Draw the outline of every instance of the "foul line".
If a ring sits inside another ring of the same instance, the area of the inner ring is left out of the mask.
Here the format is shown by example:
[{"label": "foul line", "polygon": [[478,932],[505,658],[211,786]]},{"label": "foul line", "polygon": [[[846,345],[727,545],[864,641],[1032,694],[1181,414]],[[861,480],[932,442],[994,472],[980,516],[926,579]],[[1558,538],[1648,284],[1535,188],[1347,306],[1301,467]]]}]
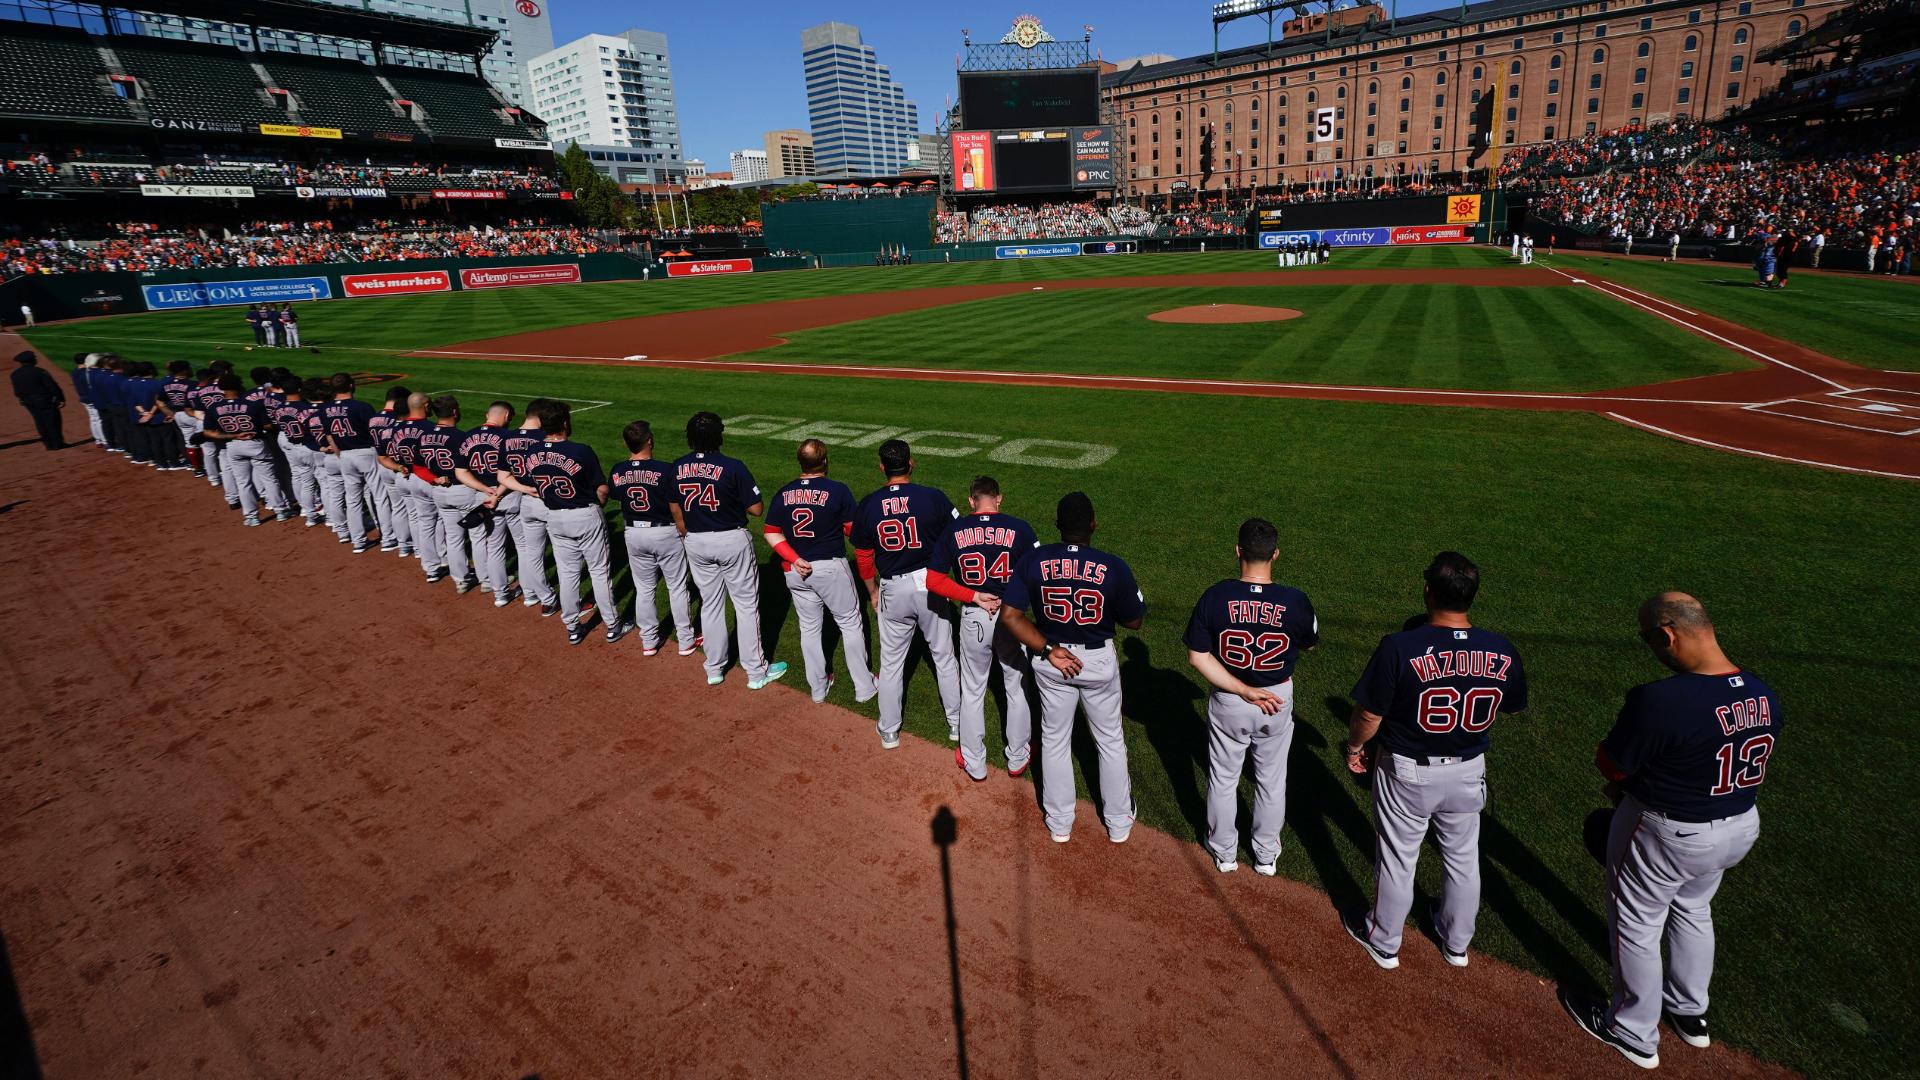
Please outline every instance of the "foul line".
[{"label": "foul line", "polygon": [[1696,317],[1702,317],[1684,308],[1661,299],[1603,279],[1578,278],[1555,267],[1546,267],[1552,272],[1566,277],[1575,283],[1587,286],[1621,301],[1643,309],[1665,320],[1753,356],[1762,361],[1797,373],[1841,390],[1852,389],[1845,384],[1814,373],[1697,325],[1611,290],[1618,289]]},{"label": "foul line", "polygon": [[544,396],[553,400],[585,404],[586,407],[571,410],[576,413],[613,405],[613,401],[593,399],[573,399],[550,395],[534,395],[469,388],[450,388],[431,392],[428,396],[436,396],[442,394],[465,393],[492,396],[498,398],[507,398],[530,399],[534,397]]},{"label": "foul line", "polygon": [[1594,394],[1460,390],[1255,381],[1181,379],[1165,377],[1019,372],[999,370],[827,364],[808,364],[702,359],[635,359],[577,354],[537,354],[415,349],[409,356],[477,359],[569,360],[665,367],[710,367],[756,374],[845,375],[884,378],[894,373],[936,376],[955,376],[1062,383],[1067,388],[1099,389],[1108,384],[1116,386],[1141,385],[1191,389],[1271,389],[1494,400],[1526,400],[1741,407],[1746,402],[1612,396]]},{"label": "foul line", "polygon": [[1744,455],[1850,473],[1900,479],[1920,480],[1920,474],[1903,473],[1847,466],[1775,454],[1721,443],[1686,435],[1609,411],[1606,416],[1619,422],[1686,443]]}]

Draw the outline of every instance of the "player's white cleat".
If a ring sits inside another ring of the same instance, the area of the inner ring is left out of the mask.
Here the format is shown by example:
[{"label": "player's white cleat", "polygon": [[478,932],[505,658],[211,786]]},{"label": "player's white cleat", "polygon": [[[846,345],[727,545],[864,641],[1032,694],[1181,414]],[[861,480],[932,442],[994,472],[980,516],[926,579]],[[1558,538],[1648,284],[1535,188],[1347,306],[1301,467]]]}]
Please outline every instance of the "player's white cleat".
[{"label": "player's white cleat", "polygon": [[897,733],[893,734],[880,733],[880,744],[883,750],[891,750],[900,747],[900,738]]},{"label": "player's white cleat", "polygon": [[1071,838],[1071,834],[1050,834],[1051,841],[1057,844],[1064,844],[1069,842]]},{"label": "player's white cleat", "polygon": [[1255,873],[1261,876],[1270,877],[1276,876],[1277,872],[1277,863],[1263,863],[1255,862],[1253,868]]},{"label": "player's white cleat", "polygon": [[1109,839],[1112,844],[1124,844],[1130,836],[1131,826],[1126,829],[1115,831],[1109,830]]},{"label": "player's white cleat", "polygon": [[707,678],[707,685],[712,686],[716,686],[721,685],[724,681],[724,675],[709,675]]},{"label": "player's white cleat", "polygon": [[787,662],[776,662],[769,665],[765,673],[761,678],[749,681],[747,685],[749,690],[757,691],[763,688],[784,676],[788,669]]},{"label": "player's white cleat", "polygon": [[1469,966],[1469,956],[1463,953],[1459,954],[1448,952],[1442,949],[1443,957],[1448,965],[1457,968],[1465,968]]},{"label": "player's white cleat", "polygon": [[1215,860],[1216,869],[1223,874],[1236,872],[1238,864],[1236,860],[1230,859],[1221,859],[1216,857]]},{"label": "player's white cleat", "polygon": [[1396,955],[1385,953],[1373,946],[1369,939],[1369,927],[1367,917],[1357,909],[1341,913],[1341,924],[1349,935],[1364,948],[1369,958],[1384,970],[1394,970],[1400,965]]}]

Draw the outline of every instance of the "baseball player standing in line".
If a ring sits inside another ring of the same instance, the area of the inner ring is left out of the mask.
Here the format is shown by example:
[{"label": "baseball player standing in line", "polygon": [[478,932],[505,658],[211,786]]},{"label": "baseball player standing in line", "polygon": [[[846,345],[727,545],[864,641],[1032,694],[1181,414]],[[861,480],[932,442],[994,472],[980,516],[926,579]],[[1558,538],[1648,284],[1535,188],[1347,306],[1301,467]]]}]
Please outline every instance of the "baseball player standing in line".
[{"label": "baseball player standing in line", "polygon": [[[1376,898],[1371,912],[1343,912],[1342,924],[1381,969],[1396,969],[1405,921],[1412,907],[1417,857],[1430,824],[1435,829],[1443,863],[1443,892],[1434,912],[1435,930],[1448,964],[1465,968],[1477,917],[1481,885],[1478,847],[1480,816],[1486,805],[1485,754],[1490,744],[1487,732],[1497,714],[1523,711],[1527,703],[1527,681],[1517,651],[1504,636],[1472,625],[1468,615],[1480,583],[1478,567],[1460,553],[1438,553],[1424,573],[1425,624],[1382,638],[1353,692],[1355,706],[1344,751],[1348,770],[1365,775],[1371,765],[1376,824]],[[1366,747],[1377,733],[1384,738],[1377,762]]]},{"label": "baseball player standing in line", "polygon": [[1122,725],[1122,696],[1119,666],[1112,643],[1116,626],[1139,630],[1146,607],[1131,568],[1120,558],[1089,546],[1096,524],[1093,505],[1086,494],[1076,491],[1061,498],[1055,516],[1061,542],[1038,547],[1017,565],[1004,593],[1000,616],[1016,639],[1043,656],[1047,663],[1034,665],[1041,704],[1041,795],[1048,832],[1055,843],[1069,842],[1077,804],[1070,745],[1076,711],[1083,707],[1098,752],[1102,819],[1112,843],[1126,842],[1135,818]]},{"label": "baseball player standing in line", "polygon": [[887,485],[867,495],[858,507],[851,536],[862,578],[865,582],[877,617],[880,652],[878,732],[883,749],[897,748],[902,724],[906,661],[916,632],[927,641],[949,730],[949,741],[959,741],[959,679],[947,604],[934,601],[927,591],[926,578],[931,546],[958,515],[943,491],[910,482],[914,467],[908,443],[890,438],[878,448],[878,458]]},{"label": "baseball player standing in line", "polygon": [[682,536],[691,575],[701,598],[705,666],[709,686],[722,683],[729,656],[726,620],[727,601],[732,602],[741,663],[750,689],[757,690],[786,674],[787,664],[766,662],[761,641],[758,606],[759,565],[746,526],[748,516],[761,516],[764,507],[760,491],[744,463],[720,453],[724,427],[716,413],[700,412],[689,419],[685,433],[690,452],[673,463],[673,476],[678,496],[670,508]]},{"label": "baseball player standing in line", "polygon": [[270,407],[269,414],[277,430],[281,450],[288,463],[295,501],[300,506],[307,528],[316,525],[322,513],[315,463],[306,445],[310,405],[305,401],[303,383],[295,376],[278,383],[281,394],[278,403]]},{"label": "baseball player standing in line", "polygon": [[429,400],[425,394],[413,393],[407,397],[408,417],[390,425],[386,438],[386,452],[380,462],[395,474],[395,486],[399,499],[394,513],[406,512],[412,529],[415,552],[421,560],[428,583],[436,583],[447,576],[446,557],[430,481],[417,471],[418,459],[417,450],[420,437],[435,425],[426,416]]},{"label": "baseball player standing in line", "polygon": [[321,409],[329,453],[338,459],[346,524],[355,555],[369,550],[366,517],[362,507],[374,474],[381,467],[370,432],[370,423],[375,414],[372,407],[354,396],[355,383],[351,376],[343,372],[334,374],[329,381],[333,396]]},{"label": "baseball player standing in line", "polygon": [[1294,668],[1300,656],[1317,645],[1317,616],[1304,592],[1273,582],[1272,571],[1277,552],[1277,529],[1271,522],[1253,517],[1239,527],[1236,549],[1241,575],[1212,585],[1197,601],[1184,636],[1190,663],[1213,688],[1208,702],[1209,758],[1207,808],[1208,848],[1222,874],[1237,870],[1237,799],[1241,774],[1250,751],[1253,760],[1255,789],[1250,836],[1256,874],[1275,876],[1286,812],[1287,757],[1294,729]]},{"label": "baseball player standing in line", "polygon": [[828,448],[816,438],[800,442],[795,455],[802,475],[774,494],[762,535],[780,558],[799,624],[806,676],[814,703],[824,703],[833,683],[832,664],[823,644],[824,615],[831,617],[839,628],[845,658],[858,702],[870,701],[879,693],[867,657],[856,576],[845,556],[845,537],[850,533],[857,504],[849,487],[828,477]]},{"label": "baseball player standing in line", "polygon": [[176,427],[181,444],[186,447],[185,454],[195,476],[205,476],[201,463],[203,456],[198,446],[187,446],[187,441],[202,429],[200,422],[193,413],[190,399],[195,389],[191,364],[186,361],[172,361],[167,366],[168,376],[162,381],[160,395]]},{"label": "baseball player standing in line", "polygon": [[[501,467],[501,449],[515,410],[506,401],[495,401],[489,405],[483,425],[467,433],[455,448],[455,478],[459,485],[443,493],[444,501],[451,506],[451,520],[443,513],[443,529],[460,530],[460,519],[480,505],[496,505],[503,490],[496,479]],[[509,575],[506,550],[509,531],[504,521],[496,519],[471,538],[482,587],[493,594],[495,608],[505,607],[514,599],[513,580]]]},{"label": "baseball player standing in line", "polygon": [[331,516],[337,509],[344,514],[344,499],[337,458],[328,453],[321,410],[327,396],[327,382],[318,378],[308,378],[301,384],[306,406],[305,438],[303,444],[308,453],[312,477],[318,491],[321,510],[316,520],[337,531],[345,527]]},{"label": "baseball player standing in line", "polygon": [[649,422],[636,419],[622,431],[631,456],[612,470],[610,478],[614,498],[625,520],[623,536],[635,597],[635,616],[645,656],[655,656],[666,641],[658,612],[657,586],[664,578],[681,657],[693,654],[701,642],[692,624],[684,542],[672,512],[678,498],[671,463],[654,459],[654,437]]},{"label": "baseball player standing in line", "polygon": [[[1610,1002],[1584,999],[1561,990],[1560,1001],[1582,1028],[1643,1068],[1655,1068],[1662,1013],[1681,1039],[1696,1048],[1710,1045],[1706,1017],[1715,946],[1710,904],[1726,872],[1745,858],[1759,837],[1757,798],[1783,721],[1778,695],[1763,681],[1726,658],[1702,603],[1685,593],[1666,592],[1649,599],[1639,610],[1640,637],[1673,676],[1629,690],[1616,722],[1596,752],[1596,767],[1620,793],[1608,840],[1608,900],[1614,992]],[[1661,951],[1663,940],[1668,954],[1663,974]]]},{"label": "baseball player standing in line", "polygon": [[[435,525],[440,535],[447,567],[456,583],[456,593],[462,595],[480,585],[475,569],[482,559],[469,556],[468,533],[458,525],[466,510],[464,495],[469,489],[456,483],[457,450],[468,434],[459,427],[460,411],[457,400],[449,394],[430,398],[429,407],[435,422],[418,436],[414,447],[415,473],[432,505]],[[483,551],[475,550],[475,556],[483,556]]]},{"label": "baseball player standing in line", "polygon": [[[239,495],[247,526],[259,526],[262,499],[268,506],[284,505],[284,497],[275,478],[271,460],[261,441],[271,425],[265,408],[260,402],[241,400],[242,382],[230,373],[218,382],[224,398],[208,411],[205,438],[224,443],[223,462]],[[288,520],[292,515],[283,509],[276,515],[279,520]]]},{"label": "baseball player standing in line", "polygon": [[[204,431],[211,406],[224,399],[217,382],[230,369],[220,361],[208,366],[205,381],[188,399]],[[208,440],[202,443],[204,466],[208,473],[209,484],[222,489],[229,508],[238,509],[239,499],[228,477],[222,460],[224,452],[219,440]]]},{"label": "baseball player standing in line", "polygon": [[546,572],[547,520],[545,505],[539,498],[527,496],[507,482],[511,479],[529,482],[525,467],[527,458],[545,444],[540,422],[548,399],[530,399],[521,427],[507,432],[502,438],[500,471],[494,476],[503,493],[494,505],[506,522],[514,547],[525,607],[540,606],[542,617],[551,617],[560,611],[559,599]]},{"label": "baseball player standing in line", "polygon": [[541,500],[547,511],[547,531],[553,547],[563,614],[572,646],[583,641],[591,624],[590,609],[583,612],[579,601],[582,567],[591,581],[609,645],[620,641],[633,627],[621,618],[612,594],[608,544],[602,508],[610,489],[596,453],[587,444],[571,441],[570,407],[561,401],[542,401],[540,418],[545,442],[524,459],[528,482],[508,478],[508,486]]},{"label": "baseball player standing in line", "polygon": [[98,354],[80,354],[75,357],[75,367],[71,375],[76,399],[80,401],[87,415],[92,439],[99,448],[107,449],[107,442],[93,394],[93,382]]},{"label": "baseball player standing in line", "polygon": [[[402,559],[413,556],[413,532],[411,514],[399,484],[399,475],[383,466],[375,471],[368,497],[380,534],[380,550],[397,552]],[[405,421],[409,393],[403,386],[388,387],[381,410],[372,416],[368,428],[376,455],[386,456],[393,426]]]},{"label": "baseball player standing in line", "polygon": [[962,604],[958,649],[960,676],[959,745],[954,753],[957,765],[977,782],[987,777],[985,705],[989,683],[996,657],[1000,664],[1005,702],[1006,760],[1009,776],[1021,776],[1031,761],[1031,708],[1027,697],[1033,669],[1026,651],[997,621],[998,600],[1018,563],[1040,544],[1031,526],[1021,519],[1001,513],[1002,493],[994,477],[978,476],[969,487],[969,515],[956,520],[943,531],[930,552],[928,591]]}]

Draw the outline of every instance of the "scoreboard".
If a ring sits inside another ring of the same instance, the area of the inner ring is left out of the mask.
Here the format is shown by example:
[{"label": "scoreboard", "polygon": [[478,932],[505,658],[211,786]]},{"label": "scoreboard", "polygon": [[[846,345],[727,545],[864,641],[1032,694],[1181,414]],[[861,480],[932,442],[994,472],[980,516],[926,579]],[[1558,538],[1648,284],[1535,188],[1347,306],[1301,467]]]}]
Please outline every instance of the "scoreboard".
[{"label": "scoreboard", "polygon": [[1112,189],[1116,183],[1116,134],[1113,127],[1099,123],[1099,74],[1094,68],[959,72],[962,129],[951,132],[952,190],[958,195]]}]

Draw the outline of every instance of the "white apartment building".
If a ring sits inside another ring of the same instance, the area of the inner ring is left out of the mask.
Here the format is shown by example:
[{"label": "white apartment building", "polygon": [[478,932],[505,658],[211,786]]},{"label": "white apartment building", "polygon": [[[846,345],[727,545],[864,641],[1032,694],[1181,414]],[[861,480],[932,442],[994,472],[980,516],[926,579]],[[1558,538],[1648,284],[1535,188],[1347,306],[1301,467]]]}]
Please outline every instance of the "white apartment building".
[{"label": "white apartment building", "polygon": [[735,183],[747,183],[769,179],[769,160],[765,150],[749,149],[734,150],[728,156]]},{"label": "white apartment building", "polygon": [[558,151],[570,143],[580,143],[602,171],[624,183],[652,183],[685,180],[686,174],[667,39],[660,33],[635,29],[619,35],[586,35],[528,60],[534,113],[547,122],[550,138]]}]

